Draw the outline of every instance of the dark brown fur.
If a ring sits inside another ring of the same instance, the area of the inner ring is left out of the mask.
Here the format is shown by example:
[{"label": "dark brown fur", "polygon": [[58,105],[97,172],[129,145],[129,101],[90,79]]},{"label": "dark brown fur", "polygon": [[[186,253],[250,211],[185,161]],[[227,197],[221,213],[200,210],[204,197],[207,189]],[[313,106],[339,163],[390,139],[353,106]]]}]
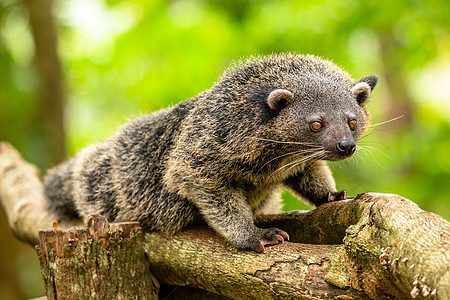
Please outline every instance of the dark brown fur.
[{"label": "dark brown fur", "polygon": [[[112,138],[82,150],[77,157],[50,171],[45,180],[47,194],[51,202],[50,207],[66,217],[86,219],[88,215],[101,213],[111,221],[139,221],[145,230],[174,233],[201,217],[220,234],[239,248],[260,251],[268,244],[276,244],[289,236],[277,228],[261,229],[254,226],[253,219],[255,214],[263,212],[278,212],[280,207],[279,187],[287,187],[300,197],[317,205],[343,196],[343,192],[337,192],[334,180],[325,160],[339,160],[350,156],[354,150],[354,145],[368,125],[368,115],[362,105],[376,84],[377,76],[369,76],[355,83],[349,75],[329,61],[312,56],[285,54],[252,58],[233,67],[210,89],[193,98],[184,101],[170,108],[137,118],[126,124]],[[312,128],[314,122],[319,122],[323,126],[317,131]],[[355,120],[357,125],[353,130],[349,125],[349,120]]]}]

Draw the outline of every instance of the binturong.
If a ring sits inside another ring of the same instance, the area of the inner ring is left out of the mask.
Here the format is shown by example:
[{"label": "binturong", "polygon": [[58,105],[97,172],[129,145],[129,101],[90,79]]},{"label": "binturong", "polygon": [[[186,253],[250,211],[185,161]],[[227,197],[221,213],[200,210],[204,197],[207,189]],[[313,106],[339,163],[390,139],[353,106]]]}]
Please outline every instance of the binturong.
[{"label": "binturong", "polygon": [[364,106],[379,78],[374,75],[355,81],[348,74],[330,61],[311,55],[281,54],[256,57],[240,62],[226,71],[211,88],[192,98],[181,102],[172,107],[133,119],[119,129],[111,138],[83,149],[76,157],[50,170],[45,178],[45,190],[49,200],[49,208],[57,212],[61,219],[79,218],[85,221],[90,214],[102,214],[110,221],[139,221],[145,231],[158,231],[165,234],[174,234],[193,222],[203,221],[236,247],[261,252],[265,246],[277,244],[289,238],[288,233],[276,228],[262,229],[254,226],[254,216],[263,213],[279,213],[281,208],[280,188],[289,188],[299,198],[317,206],[330,201],[346,199],[345,191],[337,191],[334,179],[326,161],[338,161],[352,156],[356,149],[356,143],[368,126],[369,116]]}]

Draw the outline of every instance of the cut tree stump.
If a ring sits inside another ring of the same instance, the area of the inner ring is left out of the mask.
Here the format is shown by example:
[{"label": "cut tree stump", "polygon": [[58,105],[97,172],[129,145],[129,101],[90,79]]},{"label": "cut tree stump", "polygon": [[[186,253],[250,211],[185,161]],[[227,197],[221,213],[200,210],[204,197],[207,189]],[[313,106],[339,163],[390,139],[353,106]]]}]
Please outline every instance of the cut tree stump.
[{"label": "cut tree stump", "polygon": [[[263,216],[255,221],[259,227],[277,227],[288,232],[291,238],[290,242],[267,248],[264,253],[238,250],[209,228],[189,228],[171,237],[156,233],[146,233],[143,238],[138,228],[130,229],[128,237],[137,237],[134,242],[120,244],[115,235],[90,238],[86,228],[77,242],[68,243],[70,236],[58,239],[59,229],[43,231],[51,237],[40,245],[42,254],[49,257],[42,265],[45,282],[53,286],[83,289],[87,299],[100,283],[114,291],[114,298],[126,294],[117,293],[121,282],[129,282],[136,270],[144,276],[149,265],[152,273],[161,284],[196,288],[234,299],[362,299],[450,299],[450,223],[438,215],[424,211],[411,201],[394,194],[364,193],[353,199],[327,203],[312,211]],[[46,199],[36,168],[26,162],[13,147],[5,143],[0,143],[0,201],[5,210],[11,228],[18,238],[33,245],[39,242],[38,231],[43,228],[51,228],[56,216],[46,208]],[[114,245],[128,253],[134,253],[137,257],[124,260],[121,254],[111,256]],[[145,287],[153,289],[145,295],[154,296],[155,280],[145,282]],[[69,271],[81,270],[77,281]],[[95,273],[104,265],[107,276]],[[64,274],[63,269],[70,275],[67,280]],[[101,281],[92,275],[103,276]],[[94,257],[83,256],[95,252]],[[67,223],[59,226],[70,227]],[[86,235],[87,241],[80,239]],[[179,287],[178,291],[187,290]]]},{"label": "cut tree stump", "polygon": [[61,230],[57,229],[46,229],[39,232],[40,243],[36,248],[39,257],[47,298],[49,299],[158,299],[159,284],[151,273],[145,255],[143,245],[144,241],[141,227],[136,222],[122,223],[108,223],[104,217],[97,215],[89,218],[88,227],[73,228]]}]

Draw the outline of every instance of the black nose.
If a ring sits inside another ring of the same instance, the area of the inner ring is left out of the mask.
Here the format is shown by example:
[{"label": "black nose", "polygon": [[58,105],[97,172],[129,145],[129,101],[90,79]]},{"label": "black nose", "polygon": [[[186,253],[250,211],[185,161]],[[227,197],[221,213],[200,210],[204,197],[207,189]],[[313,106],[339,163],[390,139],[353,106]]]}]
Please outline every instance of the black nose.
[{"label": "black nose", "polygon": [[343,140],[339,142],[336,146],[338,153],[342,155],[348,156],[354,153],[356,146],[353,140],[347,139],[343,139]]}]

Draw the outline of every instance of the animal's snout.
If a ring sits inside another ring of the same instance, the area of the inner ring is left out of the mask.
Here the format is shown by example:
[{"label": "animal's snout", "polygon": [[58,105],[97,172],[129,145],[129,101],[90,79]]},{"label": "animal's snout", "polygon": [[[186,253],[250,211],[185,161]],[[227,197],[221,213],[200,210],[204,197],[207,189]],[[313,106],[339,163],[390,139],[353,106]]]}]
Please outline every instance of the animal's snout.
[{"label": "animal's snout", "polygon": [[352,155],[355,151],[356,149],[356,145],[354,141],[349,139],[342,139],[336,146],[337,150],[339,154],[344,156],[348,156]]}]

